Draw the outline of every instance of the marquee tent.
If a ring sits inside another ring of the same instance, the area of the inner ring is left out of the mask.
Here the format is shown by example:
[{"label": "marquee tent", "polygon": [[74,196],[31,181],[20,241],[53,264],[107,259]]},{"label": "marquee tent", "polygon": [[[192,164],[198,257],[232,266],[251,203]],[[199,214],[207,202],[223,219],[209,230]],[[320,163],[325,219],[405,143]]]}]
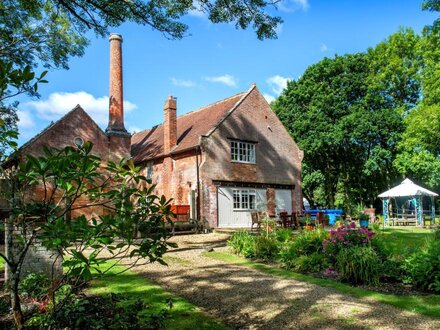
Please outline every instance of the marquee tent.
[{"label": "marquee tent", "polygon": [[385,192],[381,193],[378,197],[382,199],[383,203],[383,209],[384,223],[388,225],[389,215],[389,205],[390,199],[403,199],[410,200],[414,206],[415,216],[418,224],[421,225],[423,218],[423,197],[430,197],[431,201],[431,219],[435,219],[435,206],[434,199],[438,194],[415,184],[409,179],[404,179],[401,184]]}]

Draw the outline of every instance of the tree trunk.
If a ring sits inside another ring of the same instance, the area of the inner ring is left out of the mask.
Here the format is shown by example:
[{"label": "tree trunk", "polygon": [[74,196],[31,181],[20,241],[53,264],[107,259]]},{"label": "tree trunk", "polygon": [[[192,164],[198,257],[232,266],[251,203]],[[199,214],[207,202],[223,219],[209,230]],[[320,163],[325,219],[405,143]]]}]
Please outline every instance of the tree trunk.
[{"label": "tree trunk", "polygon": [[11,294],[12,310],[15,323],[17,329],[19,330],[23,329],[23,321],[24,323],[23,315],[21,307],[20,298],[18,292],[19,274],[16,273],[18,272],[14,272],[12,276],[11,283]]}]

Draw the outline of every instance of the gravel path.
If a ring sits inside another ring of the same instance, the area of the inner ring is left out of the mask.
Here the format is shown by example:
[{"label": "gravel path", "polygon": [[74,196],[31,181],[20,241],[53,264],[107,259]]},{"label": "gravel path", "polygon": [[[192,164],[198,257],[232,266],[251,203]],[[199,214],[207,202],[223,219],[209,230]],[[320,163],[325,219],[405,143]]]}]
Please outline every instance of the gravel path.
[{"label": "gravel path", "polygon": [[157,264],[141,265],[135,269],[163,287],[183,297],[209,314],[214,316],[234,329],[440,329],[440,321],[419,315],[384,304],[339,293],[335,290],[299,281],[272,276],[244,267],[212,259],[201,255],[208,247],[214,247],[215,251],[226,251],[225,242],[228,236],[219,234],[176,236],[171,239],[178,244],[178,248],[167,253],[166,259],[168,267]]}]

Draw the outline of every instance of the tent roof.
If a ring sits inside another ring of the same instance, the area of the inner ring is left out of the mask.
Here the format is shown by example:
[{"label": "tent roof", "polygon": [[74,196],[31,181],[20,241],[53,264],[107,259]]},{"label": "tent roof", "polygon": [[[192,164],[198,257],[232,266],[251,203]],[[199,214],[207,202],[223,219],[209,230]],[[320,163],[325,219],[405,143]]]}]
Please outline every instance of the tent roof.
[{"label": "tent roof", "polygon": [[438,194],[434,192],[428,190],[415,184],[409,179],[404,179],[400,185],[396,186],[385,192],[381,193],[378,197],[382,198],[391,197],[401,197],[422,196],[438,196]]}]

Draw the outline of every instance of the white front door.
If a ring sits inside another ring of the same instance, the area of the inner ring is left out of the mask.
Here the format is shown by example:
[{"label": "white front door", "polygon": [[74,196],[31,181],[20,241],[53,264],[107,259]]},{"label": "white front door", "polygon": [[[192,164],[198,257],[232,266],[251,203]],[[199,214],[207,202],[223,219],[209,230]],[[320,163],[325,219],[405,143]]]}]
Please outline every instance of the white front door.
[{"label": "white front door", "polygon": [[225,228],[250,227],[252,223],[251,218],[251,212],[260,210],[262,211],[266,210],[266,189],[258,189],[235,187],[219,187],[218,192],[218,227]]}]

